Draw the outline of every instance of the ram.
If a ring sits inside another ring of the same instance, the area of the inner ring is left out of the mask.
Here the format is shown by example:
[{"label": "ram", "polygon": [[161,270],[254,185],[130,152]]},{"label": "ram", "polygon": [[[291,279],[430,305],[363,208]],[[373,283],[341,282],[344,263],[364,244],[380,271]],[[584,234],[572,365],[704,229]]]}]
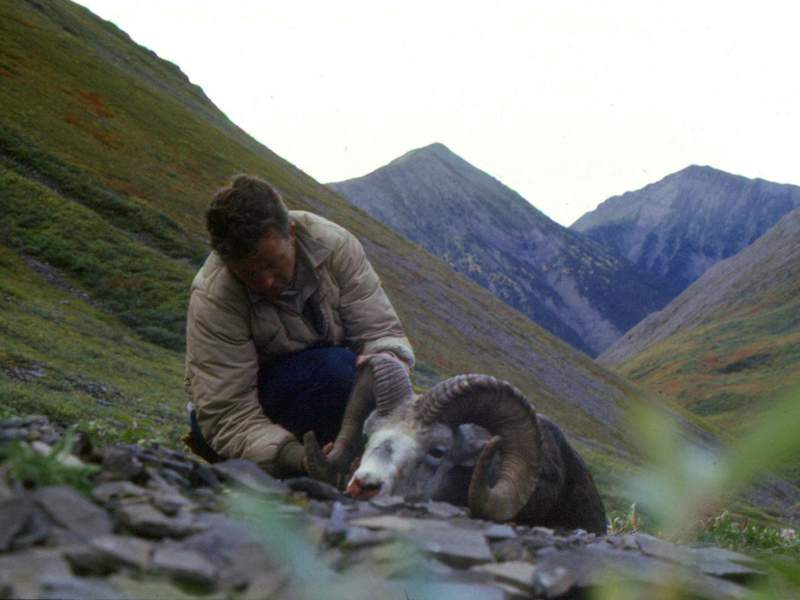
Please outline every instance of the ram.
[{"label": "ram", "polygon": [[606,532],[606,518],[602,500],[587,467],[556,424],[536,412],[531,404],[513,385],[486,375],[460,375],[443,381],[424,394],[414,394],[408,374],[400,363],[388,357],[376,357],[360,370],[337,438],[327,455],[321,451],[312,432],[304,438],[311,476],[338,483],[362,448],[362,434],[368,436],[359,465],[347,482],[346,493],[360,500],[389,494],[467,504],[473,517],[502,522],[506,521],[568,529],[580,528],[599,534]]}]

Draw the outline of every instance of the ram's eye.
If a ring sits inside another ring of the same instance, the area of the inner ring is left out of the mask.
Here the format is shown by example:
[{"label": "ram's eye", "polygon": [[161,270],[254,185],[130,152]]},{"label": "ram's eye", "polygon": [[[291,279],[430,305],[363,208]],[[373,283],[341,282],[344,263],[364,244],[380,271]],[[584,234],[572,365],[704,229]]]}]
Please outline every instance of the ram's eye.
[{"label": "ram's eye", "polygon": [[446,452],[444,448],[439,447],[435,447],[430,449],[428,453],[432,458],[439,459],[443,458]]}]

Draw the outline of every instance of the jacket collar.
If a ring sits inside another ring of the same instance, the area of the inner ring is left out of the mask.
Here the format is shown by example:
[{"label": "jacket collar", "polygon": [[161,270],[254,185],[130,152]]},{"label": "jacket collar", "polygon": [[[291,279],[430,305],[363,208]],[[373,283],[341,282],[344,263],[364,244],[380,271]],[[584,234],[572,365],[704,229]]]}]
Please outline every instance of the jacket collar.
[{"label": "jacket collar", "polygon": [[296,238],[301,248],[297,249],[304,252],[310,263],[315,270],[326,260],[334,249],[321,241],[311,236],[300,219],[292,218],[296,226]]}]

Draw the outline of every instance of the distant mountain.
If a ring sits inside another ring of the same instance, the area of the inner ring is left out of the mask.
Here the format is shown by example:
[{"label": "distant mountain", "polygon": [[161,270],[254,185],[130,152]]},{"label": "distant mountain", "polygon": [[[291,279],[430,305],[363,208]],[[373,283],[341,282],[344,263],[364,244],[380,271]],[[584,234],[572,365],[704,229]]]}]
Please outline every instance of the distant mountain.
[{"label": "distant mountain", "polygon": [[648,387],[674,396],[689,409],[728,429],[737,429],[750,423],[748,416],[764,408],[768,399],[793,381],[800,384],[800,208],[789,213],[759,239],[736,255],[715,265],[664,309],[646,318],[600,356],[599,362]]},{"label": "distant mountain", "polygon": [[642,189],[610,198],[574,223],[570,229],[584,234],[614,250],[632,262],[639,270],[667,281],[670,298],[676,296],[714,264],[735,254],[758,238],[788,212],[800,206],[800,187],[733,175],[710,167],[690,166]]},{"label": "distant mountain", "polygon": [[593,356],[600,352],[646,315],[664,305],[669,299],[658,290],[663,283],[637,273],[624,259],[617,257],[599,244],[552,221],[515,192],[438,143],[410,152],[365,176],[328,185],[352,203],[437,256],[563,340]]}]

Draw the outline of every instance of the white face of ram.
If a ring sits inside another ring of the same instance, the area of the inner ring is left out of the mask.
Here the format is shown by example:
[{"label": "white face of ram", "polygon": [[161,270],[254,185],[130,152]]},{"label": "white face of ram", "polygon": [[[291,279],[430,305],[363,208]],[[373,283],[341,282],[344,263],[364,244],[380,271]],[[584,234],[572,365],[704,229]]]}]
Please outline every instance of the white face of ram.
[{"label": "white face of ram", "polygon": [[368,441],[359,466],[348,484],[347,493],[353,497],[364,500],[376,496],[397,495],[429,498],[435,494],[444,476],[452,467],[453,434],[450,428],[442,424],[423,427],[413,422],[399,421],[396,416],[382,418],[373,413],[365,424],[365,432],[368,436]]}]

